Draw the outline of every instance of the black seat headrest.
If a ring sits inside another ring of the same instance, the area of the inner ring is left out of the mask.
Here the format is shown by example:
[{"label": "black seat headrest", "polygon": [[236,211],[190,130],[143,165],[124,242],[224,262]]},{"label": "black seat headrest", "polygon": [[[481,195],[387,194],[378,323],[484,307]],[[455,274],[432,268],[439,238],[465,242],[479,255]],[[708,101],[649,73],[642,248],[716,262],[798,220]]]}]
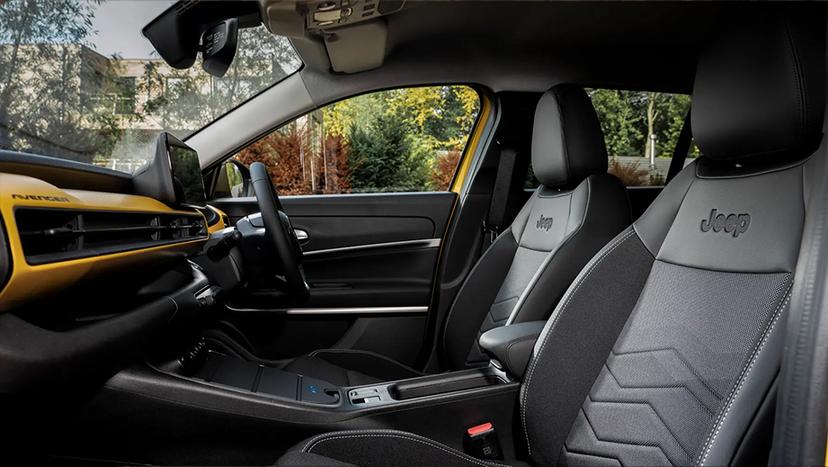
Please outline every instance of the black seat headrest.
[{"label": "black seat headrest", "polygon": [[824,5],[753,5],[753,9],[735,8],[724,15],[707,46],[700,54],[693,90],[692,126],[695,140],[705,157],[713,161],[733,160],[760,157],[766,160],[788,161],[810,155],[819,144],[824,110],[826,81],[825,60]]},{"label": "black seat headrest", "polygon": [[590,175],[607,171],[608,162],[606,148],[599,121],[589,97],[581,87],[563,83],[552,88],[541,97],[536,108],[532,141],[532,163],[535,176],[542,185],[553,187],[575,185]]}]

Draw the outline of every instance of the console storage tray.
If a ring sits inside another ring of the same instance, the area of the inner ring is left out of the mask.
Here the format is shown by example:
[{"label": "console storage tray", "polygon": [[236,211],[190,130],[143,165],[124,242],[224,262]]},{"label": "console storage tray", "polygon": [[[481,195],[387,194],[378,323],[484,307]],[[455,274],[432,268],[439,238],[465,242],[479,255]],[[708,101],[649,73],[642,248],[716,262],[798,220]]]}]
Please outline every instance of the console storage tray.
[{"label": "console storage tray", "polygon": [[476,388],[498,384],[503,382],[498,376],[488,371],[488,368],[457,371],[448,373],[427,376],[398,382],[391,385],[387,390],[394,400],[404,400]]},{"label": "console storage tray", "polygon": [[210,351],[204,363],[191,377],[210,383],[241,389],[255,393],[264,394],[292,400],[320,404],[337,404],[340,400],[339,389],[326,382],[245,361]]}]

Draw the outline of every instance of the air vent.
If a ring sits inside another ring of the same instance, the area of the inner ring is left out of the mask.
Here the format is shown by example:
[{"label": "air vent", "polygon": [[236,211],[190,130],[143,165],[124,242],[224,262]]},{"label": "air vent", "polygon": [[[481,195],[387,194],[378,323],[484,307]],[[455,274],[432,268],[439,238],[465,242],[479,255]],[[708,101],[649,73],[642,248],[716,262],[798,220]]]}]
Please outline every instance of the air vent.
[{"label": "air vent", "polygon": [[211,227],[217,223],[222,219],[217,212],[212,209],[208,208],[198,209],[198,210],[205,218],[207,222],[207,225]]},{"label": "air vent", "polygon": [[203,217],[195,214],[164,214],[46,209],[32,208],[19,208],[14,212],[24,254],[28,263],[34,265],[141,249],[199,239],[206,237],[206,229]]}]

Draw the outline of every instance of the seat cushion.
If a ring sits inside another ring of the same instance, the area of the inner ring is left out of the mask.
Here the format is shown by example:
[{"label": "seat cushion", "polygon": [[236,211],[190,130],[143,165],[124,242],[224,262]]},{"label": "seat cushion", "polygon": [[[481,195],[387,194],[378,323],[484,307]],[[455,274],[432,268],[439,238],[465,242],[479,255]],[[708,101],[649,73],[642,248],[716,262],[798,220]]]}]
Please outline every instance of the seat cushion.
[{"label": "seat cushion", "polygon": [[422,465],[449,467],[488,467],[509,465],[475,458],[455,449],[425,437],[406,432],[393,430],[352,430],[326,433],[300,443],[278,460],[276,466],[322,466],[337,467],[358,465],[362,467],[379,466],[424,466]]},{"label": "seat cushion", "polygon": [[345,349],[325,349],[315,351],[306,356],[298,357],[283,368],[283,370],[319,379],[341,386],[357,386],[379,382],[411,378],[421,376],[422,373],[390,358],[368,351]]}]

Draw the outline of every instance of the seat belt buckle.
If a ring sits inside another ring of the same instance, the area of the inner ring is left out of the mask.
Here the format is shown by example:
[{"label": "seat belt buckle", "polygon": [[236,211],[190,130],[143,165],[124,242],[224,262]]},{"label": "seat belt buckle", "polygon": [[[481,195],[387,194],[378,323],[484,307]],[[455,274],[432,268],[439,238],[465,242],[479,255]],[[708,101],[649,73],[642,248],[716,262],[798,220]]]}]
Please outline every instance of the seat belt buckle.
[{"label": "seat belt buckle", "polygon": [[483,228],[484,238],[488,235],[488,245],[491,245],[496,239],[500,232],[499,227],[491,225],[484,221],[482,225]]},{"label": "seat belt buckle", "polygon": [[482,459],[502,459],[501,449],[498,437],[493,425],[490,421],[468,428],[464,437],[464,451],[471,456]]}]

